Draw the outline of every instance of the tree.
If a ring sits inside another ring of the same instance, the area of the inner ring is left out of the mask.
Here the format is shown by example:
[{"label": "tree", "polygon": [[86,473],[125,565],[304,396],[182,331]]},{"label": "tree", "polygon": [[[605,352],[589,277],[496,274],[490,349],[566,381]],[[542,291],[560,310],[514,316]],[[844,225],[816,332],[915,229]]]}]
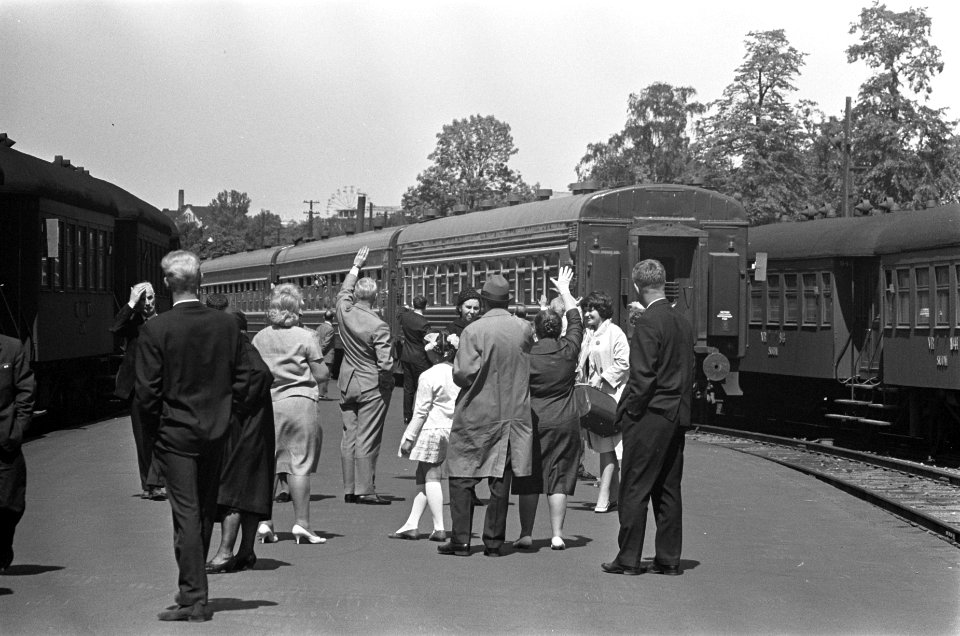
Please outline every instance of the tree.
[{"label": "tree", "polygon": [[864,61],[875,73],[861,85],[853,116],[851,157],[854,164],[864,168],[856,173],[854,191],[860,196],[876,201],[891,197],[900,204],[920,208],[929,199],[950,200],[956,198],[960,189],[960,143],[954,132],[957,122],[946,120],[946,109],[933,109],[926,105],[932,91],[931,80],[944,69],[939,48],[930,43],[931,21],[923,8],[896,12],[875,1],[872,6],[862,9],[858,22],[851,24],[850,33],[858,36],[858,43],[847,48],[848,62]]},{"label": "tree", "polygon": [[247,215],[251,201],[248,195],[234,190],[222,190],[210,203],[204,219],[203,238],[198,255],[202,258],[211,258],[244,251],[247,246],[246,236],[249,220]]},{"label": "tree", "polygon": [[692,118],[703,113],[706,107],[691,99],[697,92],[691,87],[674,87],[667,83],[657,82],[643,89],[639,95],[632,93],[628,98],[627,120],[623,130],[612,135],[607,141],[588,145],[587,152],[576,167],[577,178],[595,180],[603,187],[646,182],[666,183],[679,181],[687,170],[691,157],[688,131]]},{"label": "tree", "polygon": [[279,215],[273,214],[269,210],[261,209],[259,213],[247,222],[247,227],[245,235],[245,245],[247,249],[258,249],[276,244],[277,240],[278,230],[282,230],[282,220]]},{"label": "tree", "polygon": [[509,158],[517,153],[509,125],[491,116],[472,115],[468,118],[454,121],[437,134],[437,147],[427,158],[434,163],[417,176],[417,185],[410,187],[404,195],[402,203],[404,209],[417,214],[428,208],[433,208],[446,215],[454,205],[462,204],[471,210],[476,209],[482,200],[500,201],[514,191],[530,191],[518,173],[508,167]]},{"label": "tree", "polygon": [[756,222],[794,213],[806,202],[810,180],[805,169],[804,153],[810,142],[806,120],[813,105],[808,102],[791,103],[788,98],[796,91],[795,82],[804,63],[805,54],[791,47],[782,29],[747,33],[745,59],[737,69],[733,82],[726,87],[721,98],[710,104],[712,114],[700,121],[696,149],[705,182],[723,191],[740,196],[751,218]]}]

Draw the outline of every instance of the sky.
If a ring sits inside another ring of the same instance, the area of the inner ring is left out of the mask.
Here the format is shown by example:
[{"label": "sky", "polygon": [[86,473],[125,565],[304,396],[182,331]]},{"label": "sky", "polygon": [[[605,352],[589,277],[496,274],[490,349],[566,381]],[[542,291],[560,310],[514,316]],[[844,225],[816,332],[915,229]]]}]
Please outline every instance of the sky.
[{"label": "sky", "polygon": [[[657,81],[694,88],[703,103],[719,98],[742,61],[748,32],[783,28],[791,45],[807,55],[795,98],[815,100],[826,114],[842,116],[846,96],[854,97],[869,71],[864,63],[847,64],[844,50],[856,40],[847,32],[868,0],[727,0],[611,0],[601,3],[514,0],[246,2],[0,0],[0,130],[17,142],[15,149],[50,161],[58,154],[160,208],[175,208],[180,188],[188,204],[207,205],[221,190],[240,190],[251,197],[251,214],[265,208],[287,219],[304,219],[310,199],[317,215],[363,191],[376,206],[400,205],[402,195],[427,165],[442,126],[471,115],[491,115],[510,125],[517,152],[509,163],[527,182],[562,193],[576,180],[575,167],[589,144],[604,140],[624,127],[628,97]],[[931,41],[941,49],[945,69],[935,81],[930,103],[960,120],[960,1],[886,1],[886,7],[898,11],[924,6],[933,22]]]}]

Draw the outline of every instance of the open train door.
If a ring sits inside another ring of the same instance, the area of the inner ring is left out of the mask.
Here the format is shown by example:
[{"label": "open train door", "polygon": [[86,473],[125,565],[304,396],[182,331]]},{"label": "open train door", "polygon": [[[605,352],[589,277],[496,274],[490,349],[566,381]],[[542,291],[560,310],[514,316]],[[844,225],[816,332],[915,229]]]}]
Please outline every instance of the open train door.
[{"label": "open train door", "polygon": [[[631,293],[631,300],[637,297],[633,287],[631,276],[633,264],[646,259],[657,259],[664,267],[666,275],[665,293],[668,299],[700,332],[702,328],[696,317],[699,303],[697,281],[701,277],[697,265],[698,261],[697,256],[700,245],[707,240],[707,233],[700,229],[673,222],[647,222],[630,229],[629,255],[630,269],[626,271],[623,284]],[[705,340],[706,334],[697,333],[698,342]]]}]

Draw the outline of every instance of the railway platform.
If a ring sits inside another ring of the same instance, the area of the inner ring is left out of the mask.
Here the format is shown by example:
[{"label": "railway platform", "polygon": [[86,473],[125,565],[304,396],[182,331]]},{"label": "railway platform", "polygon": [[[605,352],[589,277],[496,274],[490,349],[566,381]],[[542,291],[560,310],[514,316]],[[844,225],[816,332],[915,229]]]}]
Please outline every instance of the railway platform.
[{"label": "railway platform", "polygon": [[[210,623],[159,623],[155,614],[173,604],[177,576],[168,503],[140,500],[130,422],[125,416],[47,434],[24,445],[28,468],[27,512],[17,531],[14,565],[0,579],[0,634],[260,634],[565,633],[787,633],[954,634],[960,632],[960,549],[817,480],[765,460],[692,440],[687,443],[684,482],[684,555],[682,577],[610,575],[598,567],[616,554],[617,514],[595,514],[589,507],[597,495],[590,482],[580,481],[566,513],[566,551],[550,551],[547,506],[541,498],[533,550],[524,553],[505,546],[503,559],[484,558],[479,537],[470,558],[439,556],[433,541],[397,541],[386,538],[405,521],[414,491],[414,462],[395,456],[401,433],[401,389],[395,390],[378,468],[378,491],[395,501],[387,507],[343,503],[339,463],[340,416],[335,400],[320,404],[324,437],[319,470],[312,480],[312,527],[328,541],[322,545],[296,545],[290,533],[292,505],[276,503],[274,518],[281,542],[258,546],[255,570],[210,576]],[[507,540],[516,538],[519,525],[514,499],[508,523]],[[645,558],[652,557],[652,518]],[[420,531],[431,530],[427,512]]]}]

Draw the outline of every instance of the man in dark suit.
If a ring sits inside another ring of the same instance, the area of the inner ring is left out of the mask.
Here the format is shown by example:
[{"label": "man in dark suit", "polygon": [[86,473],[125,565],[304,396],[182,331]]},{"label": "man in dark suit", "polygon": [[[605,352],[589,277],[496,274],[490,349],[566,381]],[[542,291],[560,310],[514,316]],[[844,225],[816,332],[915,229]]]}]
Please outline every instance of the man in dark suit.
[{"label": "man in dark suit", "polygon": [[11,565],[14,555],[12,547],[15,530],[25,510],[26,466],[21,447],[23,435],[32,417],[34,401],[34,379],[27,355],[20,341],[14,338],[0,335],[0,573]]},{"label": "man in dark suit", "polygon": [[327,394],[328,385],[335,357],[334,334],[335,329],[332,323],[335,314],[333,310],[328,309],[320,313],[318,325],[315,330],[317,335],[317,339],[323,358],[324,365],[326,370],[324,376],[318,380],[319,399],[323,401],[330,400]]},{"label": "man in dark suit", "polygon": [[358,252],[337,296],[336,306],[337,318],[344,356],[340,368],[338,383],[343,429],[341,444],[341,457],[345,502],[373,505],[389,505],[390,501],[377,495],[375,489],[375,471],[381,444],[384,423],[394,383],[392,372],[393,362],[390,343],[390,329],[372,307],[378,288],[375,280],[368,277],[358,278],[369,251],[367,247],[363,247]]},{"label": "man in dark suit", "polygon": [[[660,262],[648,258],[634,266],[632,276],[645,310],[636,322],[630,346],[630,373],[627,385],[618,405],[617,418],[623,434],[623,455],[619,501],[619,551],[614,561],[600,565],[606,573],[634,575],[649,572],[678,576],[682,541],[682,512],[681,485],[685,428],[690,426],[695,362],[693,329],[687,320],[667,300],[664,293],[665,271]],[[645,569],[640,567],[648,505],[651,498],[656,521],[655,556],[654,562]]]},{"label": "man in dark suit", "polygon": [[426,298],[420,294],[412,298],[413,310],[406,309],[400,312],[398,319],[402,338],[401,352],[399,357],[402,369],[404,386],[403,407],[404,426],[408,424],[412,418],[414,402],[420,375],[431,366],[424,348],[424,339],[430,327],[429,321],[423,314],[427,304]]},{"label": "man in dark suit", "polygon": [[131,289],[129,301],[120,309],[110,330],[114,335],[123,339],[124,356],[117,374],[114,395],[128,402],[131,406],[131,420],[136,450],[143,499],[160,500],[165,499],[164,482],[153,459],[153,449],[155,441],[150,433],[144,431],[138,410],[133,403],[134,396],[136,351],[140,328],[144,323],[157,315],[155,291],[151,283],[146,281],[135,284]]},{"label": "man in dark suit", "polygon": [[210,615],[206,608],[208,593],[205,563],[215,518],[223,440],[228,430],[234,403],[241,404],[252,371],[243,352],[239,328],[234,316],[202,306],[196,295],[200,281],[199,260],[192,252],[176,251],[168,254],[161,261],[165,283],[172,293],[173,308],[142,326],[138,342],[136,364],[136,386],[137,402],[144,428],[156,434],[155,454],[166,481],[174,528],[175,554],[179,569],[178,608],[159,613],[160,621],[187,620],[194,622],[209,620]]}]

